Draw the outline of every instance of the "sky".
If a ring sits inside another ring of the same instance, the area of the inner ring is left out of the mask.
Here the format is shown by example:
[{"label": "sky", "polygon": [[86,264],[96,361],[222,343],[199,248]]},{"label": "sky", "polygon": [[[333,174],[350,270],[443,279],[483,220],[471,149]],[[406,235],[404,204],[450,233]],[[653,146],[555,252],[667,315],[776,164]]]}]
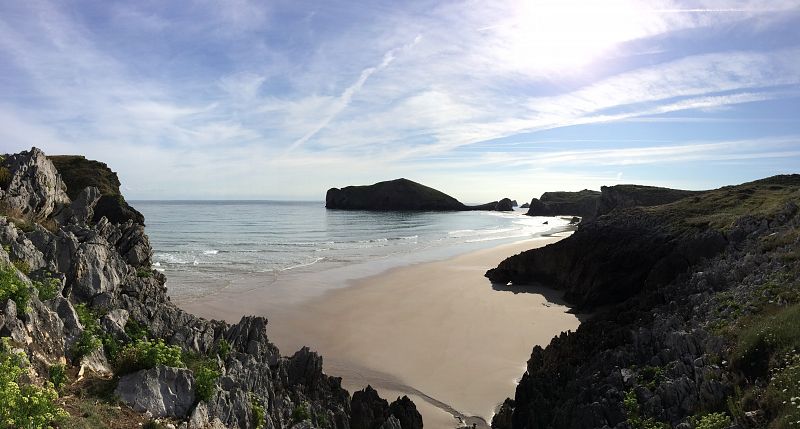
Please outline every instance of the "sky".
[{"label": "sky", "polygon": [[545,191],[595,189],[607,184],[634,183],[690,189],[707,189],[800,170],[800,0],[668,0],[312,1],[190,0],[178,1],[24,1],[0,1],[0,152],[17,152],[35,146],[50,154],[78,154],[105,162],[119,174],[127,199],[268,199],[323,200],[326,189],[404,177],[434,187],[470,204],[510,197],[525,202]]}]

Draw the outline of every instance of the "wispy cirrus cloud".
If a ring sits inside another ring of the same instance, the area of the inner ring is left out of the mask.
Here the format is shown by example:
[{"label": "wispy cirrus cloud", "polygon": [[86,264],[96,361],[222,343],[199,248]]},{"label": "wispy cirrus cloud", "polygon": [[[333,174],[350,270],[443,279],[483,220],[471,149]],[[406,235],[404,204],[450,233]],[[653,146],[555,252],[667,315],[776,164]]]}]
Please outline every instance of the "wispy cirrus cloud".
[{"label": "wispy cirrus cloud", "polygon": [[[688,152],[673,159],[688,162],[732,160],[721,152],[738,138],[797,136],[800,131],[783,117],[797,108],[800,95],[800,3],[794,0],[746,1],[613,0],[596,7],[572,0],[447,1],[436,4],[383,2],[364,4],[270,4],[241,0],[224,4],[197,0],[188,5],[78,2],[68,7],[56,2],[34,0],[0,4],[0,148],[9,151],[36,144],[57,152],[79,152],[111,162],[142,196],[166,197],[166,182],[179,194],[202,189],[217,196],[241,197],[244,188],[266,197],[288,189],[305,196],[319,195],[331,182],[371,181],[416,173],[441,181],[446,179],[427,168],[434,157],[449,162],[439,170],[493,168],[498,177],[514,180],[503,164],[536,169],[544,177],[564,177],[559,167],[595,169],[579,177],[610,178],[620,172],[600,169],[645,165],[640,162],[609,164],[614,148],[595,153],[598,163],[570,161],[571,139],[563,139],[561,156],[535,145],[510,153],[506,141],[544,140],[555,135],[591,137],[612,127],[620,141],[632,141],[648,132]],[[749,122],[746,128],[720,118],[723,109],[737,117],[756,116],[775,121]],[[225,169],[226,173],[207,178],[182,176],[192,168]],[[687,136],[688,127],[705,137],[715,133],[722,147]],[[794,139],[781,150],[768,151],[792,160]],[[778,157],[755,156],[751,164],[761,166]],[[659,143],[648,143],[641,154],[655,154]],[[266,184],[260,191],[241,184],[255,181]],[[693,147],[708,158],[689,156]],[[692,120],[675,121],[675,114]]]}]

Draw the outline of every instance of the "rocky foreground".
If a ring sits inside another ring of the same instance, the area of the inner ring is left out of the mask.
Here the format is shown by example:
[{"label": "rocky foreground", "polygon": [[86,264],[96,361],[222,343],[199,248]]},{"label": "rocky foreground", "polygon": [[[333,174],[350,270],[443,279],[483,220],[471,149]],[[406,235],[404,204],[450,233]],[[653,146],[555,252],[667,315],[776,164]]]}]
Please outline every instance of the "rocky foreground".
[{"label": "rocky foreground", "polygon": [[287,358],[267,339],[267,318],[248,315],[235,325],[202,319],[180,310],[168,300],[164,276],[150,267],[152,250],[144,228],[144,217],[123,200],[116,175],[104,164],[78,157],[48,157],[35,147],[29,151],[3,157],[0,163],[0,333],[0,427],[34,428],[52,426],[77,428],[177,426],[187,428],[262,428],[419,429],[423,422],[413,403],[405,396],[390,404],[369,387],[351,396],[341,387],[340,379],[323,374],[322,358],[305,347]]},{"label": "rocky foreground", "polygon": [[[601,213],[595,220],[583,221],[573,236],[546,247],[512,256],[486,274],[494,283],[513,284],[541,283],[565,291],[565,298],[583,312],[593,313],[576,331],[559,335],[546,347],[534,347],[514,398],[506,400],[492,421],[493,428],[607,428],[624,429],[677,427],[686,429],[763,428],[800,428],[800,202],[800,175],[787,175],[685,196],[667,204],[650,204],[677,194],[662,190],[653,199],[641,198],[645,208],[629,201],[608,209],[597,203]],[[626,201],[611,187],[603,190],[603,195]]]}]

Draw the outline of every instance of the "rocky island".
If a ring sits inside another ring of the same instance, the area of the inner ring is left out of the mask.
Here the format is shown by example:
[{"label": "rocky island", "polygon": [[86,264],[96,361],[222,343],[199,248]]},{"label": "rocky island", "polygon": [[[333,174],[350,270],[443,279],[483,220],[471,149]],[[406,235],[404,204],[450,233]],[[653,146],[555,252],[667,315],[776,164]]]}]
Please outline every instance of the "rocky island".
[{"label": "rocky island", "polygon": [[[491,427],[499,429],[520,428],[791,428],[800,417],[797,399],[800,395],[800,229],[800,175],[785,175],[705,192],[658,190],[629,186],[602,188],[608,200],[595,202],[602,213],[610,200],[623,202],[596,219],[581,223],[575,235],[554,244],[510,257],[485,274],[492,282],[510,286],[537,283],[565,291],[565,298],[580,311],[593,313],[575,332],[563,333],[545,347],[534,347],[513,399],[507,399],[494,417]],[[658,204],[661,199],[674,200],[670,203]]]},{"label": "rocky island", "polygon": [[283,428],[422,429],[421,417],[408,397],[390,403],[378,397],[370,387],[352,396],[341,387],[341,380],[324,374],[321,357],[305,347],[287,358],[267,338],[267,318],[246,315],[236,324],[198,318],[171,303],[165,287],[165,276],[151,267],[152,250],[143,226],[144,217],[127,204],[119,191],[119,178],[104,164],[79,157],[48,157],[35,147],[29,151],[4,156],[0,162],[0,347],[1,427],[38,428],[51,426],[83,428],[137,427],[226,428]]},{"label": "rocky island", "polygon": [[342,188],[330,188],[326,194],[326,208],[331,209],[356,210],[391,211],[458,211],[481,210],[513,211],[513,202],[507,198],[476,206],[469,206],[442,192],[410,180],[403,178],[393,180],[380,182],[371,185],[355,186],[349,186]]}]

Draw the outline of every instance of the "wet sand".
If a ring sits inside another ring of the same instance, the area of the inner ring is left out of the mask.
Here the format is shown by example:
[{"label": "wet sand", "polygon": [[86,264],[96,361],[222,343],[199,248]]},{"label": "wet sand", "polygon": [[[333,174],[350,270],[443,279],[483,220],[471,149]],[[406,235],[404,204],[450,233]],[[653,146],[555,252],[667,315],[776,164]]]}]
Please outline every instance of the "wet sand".
[{"label": "wet sand", "polygon": [[558,293],[541,287],[511,288],[491,284],[482,274],[507,257],[525,250],[553,243],[562,236],[529,240],[465,254],[450,259],[395,268],[378,275],[351,281],[347,286],[302,299],[286,299],[287,288],[230,290],[192,302],[177,303],[185,309],[201,316],[237,322],[244,314],[268,315],[270,339],[288,356],[305,344],[323,355],[325,373],[342,377],[344,386],[352,392],[370,384],[389,402],[404,393],[412,398],[423,415],[426,428],[452,428],[459,424],[458,418],[483,426],[483,421],[489,422],[496,406],[514,393],[516,381],[523,373],[533,345],[546,345],[552,337],[566,330],[573,330],[580,324],[577,316],[567,313]]}]

